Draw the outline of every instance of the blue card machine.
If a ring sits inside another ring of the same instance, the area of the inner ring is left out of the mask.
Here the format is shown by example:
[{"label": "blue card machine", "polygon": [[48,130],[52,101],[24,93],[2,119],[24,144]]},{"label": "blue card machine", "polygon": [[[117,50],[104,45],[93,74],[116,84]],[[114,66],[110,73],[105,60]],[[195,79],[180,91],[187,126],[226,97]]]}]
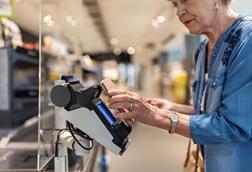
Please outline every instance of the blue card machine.
[{"label": "blue card machine", "polygon": [[100,101],[100,103],[99,101],[96,105],[100,111],[107,120],[111,125],[115,125],[117,121],[116,120],[115,118],[110,111],[105,105],[104,103]]}]

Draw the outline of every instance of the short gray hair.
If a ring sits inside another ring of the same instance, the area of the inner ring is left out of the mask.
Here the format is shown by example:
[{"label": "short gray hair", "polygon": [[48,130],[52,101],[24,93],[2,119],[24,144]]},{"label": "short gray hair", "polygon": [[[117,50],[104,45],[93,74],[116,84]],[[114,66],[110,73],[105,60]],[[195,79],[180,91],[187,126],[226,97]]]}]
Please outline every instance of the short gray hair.
[{"label": "short gray hair", "polygon": [[233,2],[235,0],[222,0],[225,6],[226,5],[227,6]]}]

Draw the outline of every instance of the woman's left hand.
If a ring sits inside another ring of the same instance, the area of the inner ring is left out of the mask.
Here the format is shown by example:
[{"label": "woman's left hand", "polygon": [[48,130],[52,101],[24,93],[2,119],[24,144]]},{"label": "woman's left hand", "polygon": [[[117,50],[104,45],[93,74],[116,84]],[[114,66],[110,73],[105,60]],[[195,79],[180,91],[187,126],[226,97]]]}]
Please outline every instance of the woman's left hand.
[{"label": "woman's left hand", "polygon": [[155,121],[157,121],[158,116],[157,111],[158,113],[158,108],[150,104],[146,101],[144,97],[142,97],[136,93],[125,90],[120,90],[116,89],[118,90],[113,90],[108,93],[112,97],[107,101],[110,103],[109,108],[116,109],[120,109],[124,108],[128,109],[128,112],[117,112],[115,113],[115,117],[119,119],[127,119],[125,120],[131,119],[135,119],[135,120],[146,124],[155,126]]}]

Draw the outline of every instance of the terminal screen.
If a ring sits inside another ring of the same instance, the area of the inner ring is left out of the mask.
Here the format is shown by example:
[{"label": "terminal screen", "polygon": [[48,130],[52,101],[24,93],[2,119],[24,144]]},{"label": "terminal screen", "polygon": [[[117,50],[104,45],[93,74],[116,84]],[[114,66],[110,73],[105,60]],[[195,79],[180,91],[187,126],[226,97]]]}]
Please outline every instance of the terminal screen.
[{"label": "terminal screen", "polygon": [[111,125],[115,125],[116,121],[116,119],[114,117],[105,105],[101,102],[100,101],[97,105],[98,108],[102,113],[107,120]]}]

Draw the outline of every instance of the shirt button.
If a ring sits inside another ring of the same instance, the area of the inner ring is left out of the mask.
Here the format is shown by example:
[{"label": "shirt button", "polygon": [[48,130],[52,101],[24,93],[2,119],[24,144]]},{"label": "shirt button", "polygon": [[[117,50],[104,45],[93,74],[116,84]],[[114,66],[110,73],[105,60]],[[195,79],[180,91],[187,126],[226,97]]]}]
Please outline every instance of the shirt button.
[{"label": "shirt button", "polygon": [[215,81],[213,84],[214,89],[215,87],[216,89],[217,84]]}]

